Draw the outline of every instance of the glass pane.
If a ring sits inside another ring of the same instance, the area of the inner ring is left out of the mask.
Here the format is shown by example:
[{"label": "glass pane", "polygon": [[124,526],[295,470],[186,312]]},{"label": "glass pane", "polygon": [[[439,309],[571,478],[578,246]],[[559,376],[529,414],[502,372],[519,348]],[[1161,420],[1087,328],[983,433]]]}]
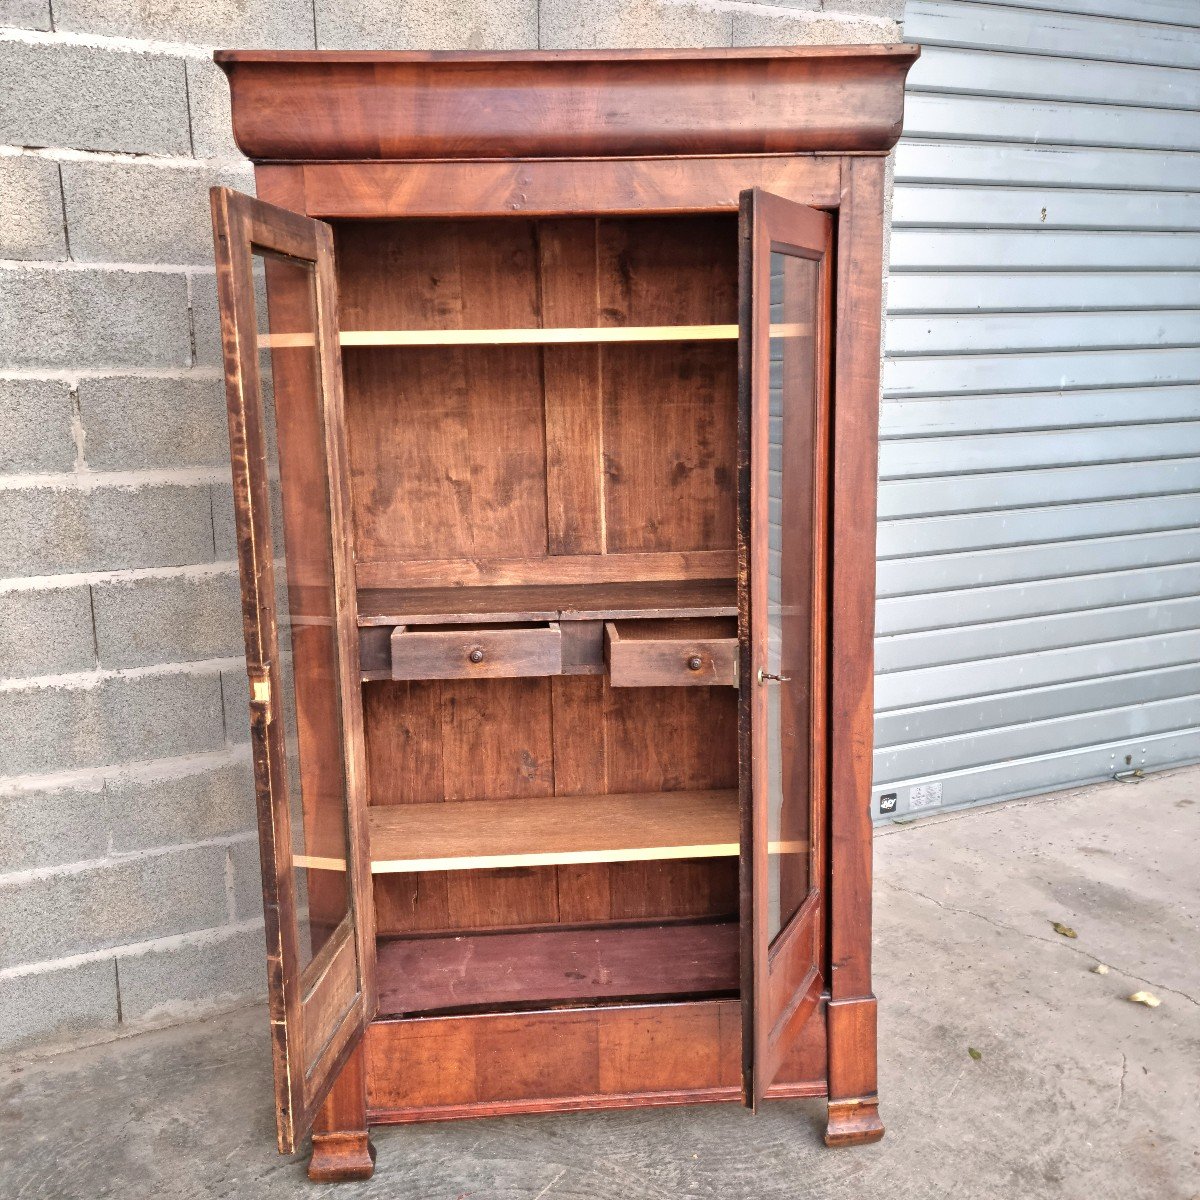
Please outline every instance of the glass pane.
[{"label": "glass pane", "polygon": [[340,713],[335,596],[322,389],[316,337],[315,275],[313,265],[255,250],[256,299],[264,438],[271,492],[270,535],[274,573],[280,691],[274,703],[276,721],[281,723],[285,746],[285,771],[295,877],[300,970],[309,964],[349,913],[346,786]]},{"label": "glass pane", "polygon": [[820,273],[818,261],[772,250],[770,257],[771,286],[769,485],[767,671],[783,680],[767,685],[768,825],[768,938],[773,941],[799,909],[810,889],[812,616],[813,488],[816,415],[816,321]]}]

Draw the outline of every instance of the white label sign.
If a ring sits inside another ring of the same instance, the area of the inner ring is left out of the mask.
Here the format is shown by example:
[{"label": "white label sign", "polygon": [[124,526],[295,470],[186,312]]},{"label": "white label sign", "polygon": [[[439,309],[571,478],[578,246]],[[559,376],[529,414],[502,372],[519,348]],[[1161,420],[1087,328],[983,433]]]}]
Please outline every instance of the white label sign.
[{"label": "white label sign", "polygon": [[942,805],[942,785],[939,781],[925,784],[913,786],[910,790],[909,797],[909,810],[913,811]]}]

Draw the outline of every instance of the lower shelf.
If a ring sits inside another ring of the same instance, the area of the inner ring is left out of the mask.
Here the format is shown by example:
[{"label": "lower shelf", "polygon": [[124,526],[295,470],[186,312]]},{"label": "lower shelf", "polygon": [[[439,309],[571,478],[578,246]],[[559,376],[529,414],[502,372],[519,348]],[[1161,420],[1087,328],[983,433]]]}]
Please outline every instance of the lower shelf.
[{"label": "lower shelf", "polygon": [[380,1015],[387,1017],[422,1013],[506,1009],[562,1004],[734,995],[739,987],[738,923],[734,922],[550,930],[381,940],[378,947],[377,977]]},{"label": "lower shelf", "polygon": [[[373,873],[525,867],[551,865],[738,856],[739,847],[738,797],[736,790],[718,790],[561,797],[380,806],[370,808],[370,854]],[[345,869],[339,862],[307,859],[303,865]]]}]

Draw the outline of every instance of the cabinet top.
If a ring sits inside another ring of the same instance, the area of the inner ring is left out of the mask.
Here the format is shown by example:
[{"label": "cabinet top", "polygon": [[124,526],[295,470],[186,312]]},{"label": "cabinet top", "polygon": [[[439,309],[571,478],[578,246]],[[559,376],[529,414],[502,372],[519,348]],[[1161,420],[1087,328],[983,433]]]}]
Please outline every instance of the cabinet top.
[{"label": "cabinet top", "polygon": [[665,156],[728,154],[886,152],[901,134],[904,79],[920,48],[899,44],[762,48],[476,52],[223,50],[213,56],[230,80],[235,141],[255,161],[367,160]]}]

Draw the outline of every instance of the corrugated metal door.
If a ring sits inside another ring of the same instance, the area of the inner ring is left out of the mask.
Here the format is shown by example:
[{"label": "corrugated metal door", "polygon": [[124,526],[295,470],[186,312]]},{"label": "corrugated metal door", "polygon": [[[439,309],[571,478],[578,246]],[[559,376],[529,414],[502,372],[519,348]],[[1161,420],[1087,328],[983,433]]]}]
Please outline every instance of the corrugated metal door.
[{"label": "corrugated metal door", "polygon": [[1118,772],[1200,760],[1200,115],[1200,2],[1187,0],[1018,0],[1010,5],[958,0],[909,0],[904,36],[927,47],[911,75],[904,139],[897,151],[882,420],[874,813],[878,815],[985,802],[1109,777]]}]

